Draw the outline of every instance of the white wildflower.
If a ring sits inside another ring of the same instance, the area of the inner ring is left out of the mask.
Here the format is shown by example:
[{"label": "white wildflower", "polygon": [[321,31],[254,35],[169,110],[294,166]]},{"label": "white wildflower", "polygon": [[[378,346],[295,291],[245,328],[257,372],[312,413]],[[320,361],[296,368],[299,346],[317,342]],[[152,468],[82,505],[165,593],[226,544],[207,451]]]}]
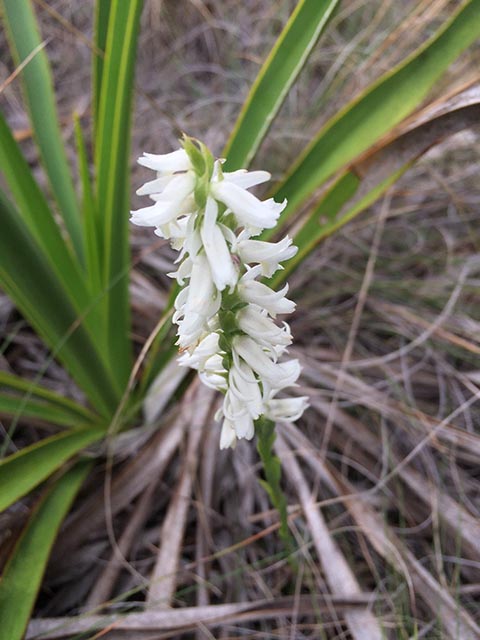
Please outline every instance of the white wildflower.
[{"label": "white wildflower", "polygon": [[220,440],[220,449],[234,448],[236,444],[237,440],[237,435],[234,424],[229,420],[225,418],[222,425]]},{"label": "white wildflower", "polygon": [[264,229],[274,227],[279,216],[287,204],[285,200],[283,203],[277,203],[272,199],[265,201],[261,201],[252,194],[228,180],[223,180],[212,184],[211,191],[213,197],[223,203],[231,210],[238,220],[240,224],[252,227],[255,235]]},{"label": "white wildflower", "polygon": [[292,342],[291,330],[286,322],[281,328],[270,319],[262,308],[256,305],[251,304],[240,310],[237,317],[239,326],[242,331],[253,339],[259,344],[271,350],[279,357]]},{"label": "white wildflower", "polygon": [[179,327],[178,333],[179,337],[178,344],[183,348],[187,348],[201,338],[207,329],[208,320],[217,313],[221,303],[221,293],[216,289],[212,279],[207,259],[204,255],[197,255],[192,266],[189,285],[180,292],[175,304],[176,312],[173,320],[178,323]]},{"label": "white wildflower", "polygon": [[144,153],[143,156],[138,159],[139,164],[162,173],[167,171],[168,173],[192,169],[192,165],[186,150],[181,148],[173,152],[159,155],[147,153]]},{"label": "white wildflower", "polygon": [[213,279],[218,290],[223,291],[227,285],[231,287],[235,285],[238,279],[238,273],[233,264],[232,257],[221,229],[217,224],[218,205],[213,198],[208,197],[206,203],[204,219],[201,229],[201,237],[206,255],[209,263]]},{"label": "white wildflower", "polygon": [[295,309],[295,303],[285,297],[288,290],[288,285],[286,285],[279,291],[274,291],[266,285],[253,279],[251,275],[253,268],[243,276],[240,281],[238,287],[238,292],[241,299],[247,303],[254,304],[264,308],[273,318],[278,314],[287,314],[292,313]]},{"label": "white wildflower", "polygon": [[261,266],[261,273],[263,276],[270,277],[279,269],[283,268],[280,263],[290,259],[297,253],[297,247],[292,244],[292,240],[287,236],[277,243],[273,243],[249,239],[247,233],[245,239],[242,239],[241,234],[235,248],[235,249],[242,263],[246,264],[259,263]]},{"label": "white wildflower", "polygon": [[276,315],[294,312],[295,303],[287,298],[288,284],[277,292],[258,280],[263,276],[270,277],[298,251],[289,237],[274,243],[251,239],[265,229],[273,228],[286,205],[270,199],[262,201],[247,190],[271,179],[268,172],[239,170],[231,172],[222,172],[222,160],[214,160],[204,145],[185,137],[184,148],[164,155],[144,154],[138,162],[157,172],[157,176],[138,189],[137,195],[148,195],[155,204],[132,212],[131,222],[140,226],[153,226],[157,235],[170,241],[171,246],[179,252],[176,271],[168,274],[176,279],[181,288],[175,301],[173,320],[178,326],[179,363],[197,370],[203,383],[223,393],[224,399],[216,417],[222,420],[220,448],[234,447],[238,438],[252,439],[255,432],[255,421],[264,416],[268,419],[290,421],[298,419],[308,405],[307,397],[277,398],[277,394],[296,383],[300,373],[299,360],[279,361],[293,340],[287,322],[276,324]]},{"label": "white wildflower", "polygon": [[269,418],[275,421],[279,420],[280,421],[292,422],[298,419],[303,413],[308,406],[308,399],[305,395],[301,397],[291,398],[280,398],[282,399],[273,398],[265,402],[265,415]]}]

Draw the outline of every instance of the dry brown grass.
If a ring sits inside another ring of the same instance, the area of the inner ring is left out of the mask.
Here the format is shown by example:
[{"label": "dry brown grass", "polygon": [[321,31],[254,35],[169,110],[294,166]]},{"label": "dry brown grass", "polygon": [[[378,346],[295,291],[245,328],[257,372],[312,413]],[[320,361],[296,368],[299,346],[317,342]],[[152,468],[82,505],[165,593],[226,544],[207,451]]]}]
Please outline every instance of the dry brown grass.
[{"label": "dry brown grass", "polygon": [[[27,638],[152,639],[169,638],[305,638],[371,640],[385,638],[474,639],[480,637],[480,438],[479,425],[480,359],[478,128],[458,135],[424,158],[380,203],[321,246],[291,278],[291,290],[299,308],[292,322],[296,353],[305,367],[300,389],[311,397],[311,407],[297,426],[279,427],[277,451],[283,463],[284,485],[290,507],[290,525],[298,546],[293,563],[287,560],[276,532],[278,522],[258,481],[258,459],[252,443],[242,443],[235,452],[220,452],[213,415],[216,399],[194,381],[182,399],[170,399],[174,388],[148,405],[150,421],[116,437],[105,451],[93,451],[99,461],[58,538]],[[258,66],[288,15],[292,2],[182,0],[176,3],[149,0],[145,10],[137,76],[137,101],[132,160],[142,151],[165,152],[175,145],[180,130],[197,136],[219,153]],[[346,2],[288,100],[256,163],[278,173],[327,116],[419,43],[459,1]],[[54,69],[66,139],[72,140],[72,109],[89,116],[90,3],[35,0]],[[168,248],[137,232],[133,237],[132,295],[135,314],[134,335],[140,349],[165,305],[171,256]],[[1,298],[0,321],[4,334],[1,366],[30,377],[44,365],[46,351],[5,298]],[[32,164],[37,161],[15,81],[3,93],[4,106]],[[28,500],[3,516],[2,557],[6,553],[27,512]],[[44,382],[68,394],[79,394],[54,362],[45,371]],[[443,86],[467,78],[478,50],[458,62]],[[22,423],[14,438],[18,448],[44,435],[44,429]],[[2,55],[1,76],[12,70]],[[140,170],[134,168],[134,183],[141,182]]]}]

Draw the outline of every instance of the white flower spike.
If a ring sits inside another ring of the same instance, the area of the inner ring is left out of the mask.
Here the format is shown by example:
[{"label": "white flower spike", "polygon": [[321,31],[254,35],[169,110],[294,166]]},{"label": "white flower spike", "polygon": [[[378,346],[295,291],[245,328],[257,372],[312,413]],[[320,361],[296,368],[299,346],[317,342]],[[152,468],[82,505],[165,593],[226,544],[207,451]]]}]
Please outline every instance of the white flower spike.
[{"label": "white flower spike", "polygon": [[155,204],[132,212],[131,223],[141,226],[153,226],[158,236],[169,239],[173,248],[180,251],[177,271],[171,274],[182,288],[176,299],[173,320],[178,326],[179,363],[197,370],[203,383],[224,393],[223,405],[216,416],[223,421],[220,439],[220,449],[234,447],[238,439],[253,439],[256,421],[263,416],[269,420],[290,422],[298,419],[309,404],[306,397],[276,398],[277,394],[296,383],[301,369],[297,359],[278,362],[293,340],[287,323],[275,324],[276,315],[294,312],[295,303],[286,298],[288,285],[276,292],[256,278],[269,277],[282,267],[281,262],[292,258],[297,250],[288,236],[276,243],[250,239],[265,229],[273,228],[286,205],[272,200],[261,201],[246,190],[270,179],[269,172],[240,170],[222,173],[222,160],[215,160],[205,145],[185,136],[180,149],[163,155],[145,154],[138,160],[140,164],[157,172],[157,176],[138,189],[137,195],[148,195]]}]

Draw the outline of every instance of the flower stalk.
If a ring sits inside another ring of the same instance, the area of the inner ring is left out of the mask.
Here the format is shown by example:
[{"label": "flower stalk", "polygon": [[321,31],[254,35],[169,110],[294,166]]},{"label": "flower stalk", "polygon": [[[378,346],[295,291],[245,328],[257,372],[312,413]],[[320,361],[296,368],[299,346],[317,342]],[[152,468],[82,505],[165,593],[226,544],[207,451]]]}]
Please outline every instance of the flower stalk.
[{"label": "flower stalk", "polygon": [[284,544],[285,548],[290,555],[293,550],[292,538],[288,526],[288,519],[287,502],[280,485],[281,475],[281,464],[279,459],[274,453],[273,449],[275,438],[275,423],[271,420],[262,417],[256,422],[257,444],[257,450],[261,460],[266,481],[259,480],[261,484],[267,493],[274,508],[276,508],[279,514],[280,522],[279,535]]}]

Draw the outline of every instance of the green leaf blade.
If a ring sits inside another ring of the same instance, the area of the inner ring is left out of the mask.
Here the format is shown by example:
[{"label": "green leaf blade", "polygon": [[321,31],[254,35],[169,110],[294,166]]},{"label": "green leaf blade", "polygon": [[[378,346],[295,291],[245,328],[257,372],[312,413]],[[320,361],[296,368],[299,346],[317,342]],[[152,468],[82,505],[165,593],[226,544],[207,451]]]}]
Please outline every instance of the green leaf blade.
[{"label": "green leaf blade", "polygon": [[48,260],[29,233],[22,220],[10,203],[0,191],[0,218],[2,222],[2,232],[0,236],[0,284],[32,326],[53,350],[55,355],[61,360],[79,385],[83,388],[98,412],[105,416],[112,415],[117,405],[120,391],[114,384],[104,359],[83,323],[85,318],[80,315],[72,302],[68,292],[53,272]]},{"label": "green leaf blade", "polygon": [[29,232],[40,246],[52,269],[60,280],[81,314],[88,307],[92,307],[86,319],[86,323],[90,328],[93,336],[97,335],[97,327],[101,326],[100,314],[101,310],[98,304],[92,306],[92,300],[86,286],[84,275],[77,261],[68,248],[66,243],[42,192],[34,179],[30,169],[3,117],[0,113],[0,165],[7,184],[17,204],[18,212],[22,218]]},{"label": "green leaf blade", "polygon": [[91,294],[98,296],[100,300],[99,304],[103,306],[101,269],[100,265],[101,261],[101,254],[100,233],[101,229],[94,192],[89,170],[89,165],[85,141],[79,118],[75,114],[74,119],[75,132],[80,180],[82,187],[82,222],[83,240],[85,248],[87,277]]},{"label": "green leaf blade", "polygon": [[22,640],[39,590],[50,552],[62,522],[69,510],[90,468],[90,463],[82,463],[77,465],[58,480],[54,486],[47,490],[34,510],[15,547],[6,565],[0,581],[0,619],[2,623],[2,634],[9,640]]},{"label": "green leaf blade", "polygon": [[73,401],[47,389],[35,382],[23,379],[8,372],[0,371],[0,414],[17,419],[21,416],[33,418],[56,425],[73,427],[79,424],[93,423],[99,420],[97,416],[84,407]]},{"label": "green leaf blade", "polygon": [[133,0],[127,3],[120,0],[112,0],[110,8],[105,55],[102,74],[95,155],[95,163],[97,171],[97,200],[99,213],[103,223],[101,239],[103,250],[103,283],[106,291],[107,311],[107,333],[109,341],[109,355],[113,370],[122,386],[127,382],[131,367],[131,348],[129,338],[130,318],[128,288],[130,261],[128,216],[130,191],[129,187],[131,107],[133,94],[133,81],[136,46],[143,0]]},{"label": "green leaf blade", "polygon": [[[308,197],[336,172],[356,158],[412,112],[422,101],[449,65],[480,36],[480,0],[468,0],[431,39],[395,68],[383,76],[372,86],[330,120],[314,139],[290,171],[275,193],[276,199],[281,200],[286,197],[289,202],[280,219],[280,223],[284,222]],[[270,231],[265,233],[265,238],[273,235]]]},{"label": "green leaf blade", "polygon": [[92,75],[93,81],[93,115],[94,129],[96,132],[99,109],[103,74],[104,58],[106,46],[111,5],[111,0],[97,0],[95,4],[95,46],[93,62],[93,71]]},{"label": "green leaf blade", "polygon": [[223,154],[227,158],[225,166],[228,171],[248,167],[278,112],[288,92],[295,81],[338,4],[339,0],[301,0],[295,9],[258,74],[240,114]]},{"label": "green leaf blade", "polygon": [[[22,71],[26,100],[35,136],[48,177],[52,191],[57,201],[77,255],[82,260],[83,250],[81,235],[79,210],[60,129],[53,88],[53,82],[47,56],[43,50],[39,50]],[[24,60],[37,48],[41,45],[41,39],[32,5],[28,0],[2,0],[4,17],[9,37],[11,52],[17,65]]]},{"label": "green leaf blade", "polygon": [[64,432],[44,439],[0,461],[0,485],[2,489],[0,496],[0,512],[2,512],[44,481],[74,455],[89,445],[101,439],[104,434],[103,429],[91,427],[71,432]]}]

